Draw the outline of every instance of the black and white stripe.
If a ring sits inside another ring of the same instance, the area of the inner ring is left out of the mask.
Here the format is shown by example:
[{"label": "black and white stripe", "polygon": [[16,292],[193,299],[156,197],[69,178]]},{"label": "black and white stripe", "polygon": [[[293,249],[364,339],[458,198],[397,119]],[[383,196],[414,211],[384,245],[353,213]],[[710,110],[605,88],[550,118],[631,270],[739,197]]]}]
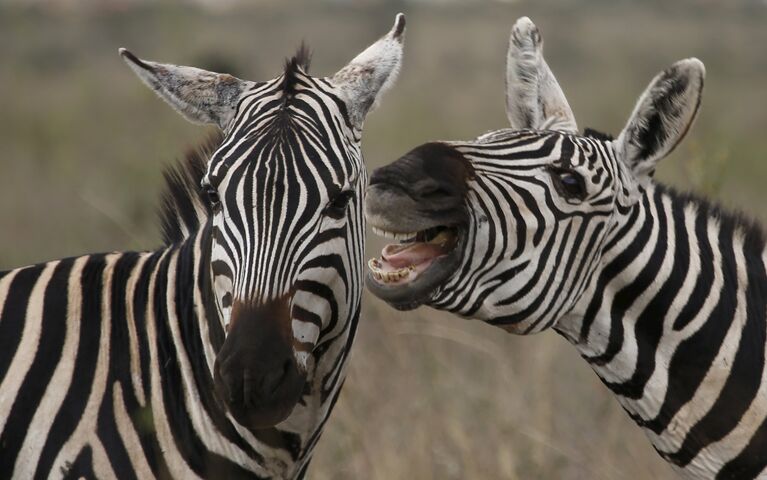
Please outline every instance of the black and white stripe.
[{"label": "black and white stripe", "polygon": [[[162,216],[166,246],[156,251],[86,255],[0,273],[0,477],[9,478],[301,478],[340,391],[360,309],[364,222],[361,206],[366,177],[359,144],[364,116],[396,75],[402,52],[404,19],[400,14],[393,29],[334,76],[316,79],[307,75],[308,55],[301,53],[289,61],[283,76],[259,84],[192,68],[146,62],[122,50],[127,62],[153,90],[191,120],[218,124],[225,134],[166,175],[167,185]],[[279,395],[281,380],[265,369],[271,351],[250,353],[257,339],[242,335],[270,331],[267,347],[285,341],[300,389],[294,403],[272,406],[292,397]],[[285,410],[278,424],[249,424],[251,409]],[[262,363],[232,367],[226,362],[243,351]],[[226,391],[235,384],[225,374],[238,367],[245,392]],[[264,390],[248,397],[248,387]],[[238,303],[247,314],[237,318]],[[236,413],[239,401],[246,413]]]},{"label": "black and white stripe", "polygon": [[[595,247],[602,244],[612,217],[613,201],[609,187],[611,176],[606,169],[595,169],[592,177],[594,192],[584,203],[572,204],[554,188],[552,165],[571,168],[587,168],[596,156],[607,152],[603,144],[593,138],[531,131],[502,131],[473,143],[449,143],[471,163],[474,176],[469,182],[469,214],[463,263],[460,268],[461,275],[452,276],[433,300],[433,306],[463,315],[493,318],[492,322],[518,333],[533,333],[549,327],[581,297],[599,255]],[[560,222],[564,218],[571,220],[564,224]],[[511,312],[507,305],[515,305]]]},{"label": "black and white stripe", "polygon": [[[533,333],[551,327],[572,342],[638,425],[645,430],[658,452],[689,478],[755,478],[767,474],[767,251],[761,229],[698,198],[655,183],[638,187],[638,202],[621,206],[615,182],[616,161],[611,142],[559,133],[516,132],[470,146],[453,144],[476,168],[469,199],[471,219],[461,268],[428,304],[468,317],[483,319],[516,334]],[[575,166],[597,151],[592,168],[594,193],[576,207],[568,204],[541,173],[543,165],[562,162]],[[571,153],[562,155],[564,144]]]},{"label": "black and white stripe", "polygon": [[[687,478],[767,478],[767,250],[763,233],[757,226],[691,195],[683,195],[652,180],[656,163],[671,152],[691,126],[699,106],[704,76],[704,66],[696,59],[682,60],[659,74],[644,92],[621,135],[615,140],[593,132],[578,136],[574,117],[542,56],[540,34],[529,19],[521,19],[513,29],[509,56],[508,113],[513,129],[493,132],[471,142],[441,142],[439,149],[428,143],[372,175],[371,185],[380,178],[381,185],[369,192],[368,205],[377,204],[374,195],[393,195],[394,188],[384,189],[388,178],[403,177],[441,159],[446,167],[466,172],[464,205],[467,221],[456,225],[463,240],[461,262],[446,282],[437,287],[425,303],[466,317],[477,318],[521,335],[552,328],[572,342],[635,422],[644,429],[658,453]],[[397,232],[397,219],[378,208],[370,220]],[[448,191],[461,189],[433,174]],[[558,125],[558,131],[546,131],[547,125]]]}]

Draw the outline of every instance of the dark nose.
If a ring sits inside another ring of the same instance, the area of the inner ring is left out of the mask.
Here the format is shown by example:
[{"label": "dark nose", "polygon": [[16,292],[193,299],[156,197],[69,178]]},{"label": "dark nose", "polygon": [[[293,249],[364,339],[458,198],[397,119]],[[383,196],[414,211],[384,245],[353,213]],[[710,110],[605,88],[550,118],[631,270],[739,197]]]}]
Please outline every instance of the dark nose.
[{"label": "dark nose", "polygon": [[217,357],[214,369],[214,381],[217,394],[237,421],[253,428],[262,428],[275,425],[286,418],[300,398],[305,381],[305,374],[300,371],[295,359],[288,306],[273,303],[252,308],[235,301],[228,335]]},{"label": "dark nose", "polygon": [[295,363],[294,356],[274,355],[264,361],[264,351],[257,348],[238,348],[222,348],[217,359],[216,372],[218,376],[217,385],[219,392],[231,409],[240,410],[257,410],[268,406],[283,397],[286,390],[290,390],[291,384],[300,377],[300,373]]},{"label": "dark nose", "polygon": [[262,398],[266,398],[277,390],[279,386],[289,379],[295,369],[294,362],[290,359],[285,359],[282,364],[272,368],[263,369],[264,373],[260,375],[260,379],[257,378],[253,383],[257,395]]},{"label": "dark nose", "polygon": [[411,232],[437,225],[453,225],[465,221],[466,214],[464,205],[468,188],[467,180],[473,176],[473,171],[467,159],[453,147],[443,143],[433,142],[419,146],[393,163],[374,171],[370,178],[365,202],[368,221],[378,228],[398,232]]},{"label": "dark nose", "polygon": [[446,144],[438,142],[431,142],[417,147],[390,165],[374,170],[369,180],[369,186],[378,191],[389,189],[404,193],[417,202],[437,203],[461,201],[467,189],[466,180],[470,176],[471,166],[464,156],[454,148]]}]

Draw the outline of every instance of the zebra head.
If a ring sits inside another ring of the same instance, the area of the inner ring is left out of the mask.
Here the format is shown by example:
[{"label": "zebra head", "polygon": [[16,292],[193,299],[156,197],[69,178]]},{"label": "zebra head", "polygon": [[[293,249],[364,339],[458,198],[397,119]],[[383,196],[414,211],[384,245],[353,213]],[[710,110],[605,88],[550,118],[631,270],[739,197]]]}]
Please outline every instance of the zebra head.
[{"label": "zebra head", "polygon": [[287,418],[306,390],[307,375],[313,372],[316,346],[339,339],[343,345],[350,334],[350,321],[358,311],[362,285],[364,221],[361,205],[367,179],[360,148],[363,119],[395,79],[401,63],[405,18],[399,14],[391,31],[352,60],[333,76],[321,78],[308,75],[309,55],[304,46],[286,64],[283,74],[267,82],[254,82],[194,68],[144,61],[121,49],[126,62],[147,85],[191,122],[216,124],[224,133],[223,143],[210,156],[201,186],[207,196],[210,238],[209,243],[210,270],[215,302],[226,337],[218,351],[213,372],[217,393],[238,423],[255,428],[270,427]]},{"label": "zebra head", "polygon": [[376,233],[402,240],[384,248],[381,258],[369,260],[368,289],[398,309],[410,309],[422,304],[500,325],[515,333],[531,333],[550,327],[571,310],[600,266],[600,259],[619,220],[624,221],[642,197],[643,187],[650,182],[656,162],[668,154],[686,133],[698,109],[704,74],[703,65],[696,59],[680,61],[658,75],[646,89],[618,140],[592,133],[579,136],[572,112],[542,53],[542,39],[533,22],[522,17],[512,29],[507,58],[507,113],[512,128],[495,131],[468,142],[432,142],[419,146],[395,162],[377,170],[371,176],[366,203],[367,218]]}]

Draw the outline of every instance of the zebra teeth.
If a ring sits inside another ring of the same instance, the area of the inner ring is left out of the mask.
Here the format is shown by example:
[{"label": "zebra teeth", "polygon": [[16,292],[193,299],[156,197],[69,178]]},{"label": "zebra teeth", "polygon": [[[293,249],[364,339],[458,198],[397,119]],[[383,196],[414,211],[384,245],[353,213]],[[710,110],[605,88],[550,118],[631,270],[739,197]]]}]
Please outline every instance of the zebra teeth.
[{"label": "zebra teeth", "polygon": [[381,269],[382,265],[378,259],[373,258],[368,261],[368,265],[375,279],[384,283],[390,283],[398,281],[409,276],[411,272],[415,271],[415,267],[411,265],[394,271],[386,272]]},{"label": "zebra teeth", "polygon": [[382,276],[385,283],[395,282],[399,280],[408,276],[409,274],[409,270],[405,268],[397,271],[384,273]]},{"label": "zebra teeth", "polygon": [[371,271],[375,274],[380,274],[382,265],[380,261],[379,260],[375,258],[371,258],[368,262],[368,266]]},{"label": "zebra teeth", "polygon": [[373,226],[372,230],[376,235],[397,240],[409,240],[413,238],[417,235],[417,232],[393,232],[389,231]]}]

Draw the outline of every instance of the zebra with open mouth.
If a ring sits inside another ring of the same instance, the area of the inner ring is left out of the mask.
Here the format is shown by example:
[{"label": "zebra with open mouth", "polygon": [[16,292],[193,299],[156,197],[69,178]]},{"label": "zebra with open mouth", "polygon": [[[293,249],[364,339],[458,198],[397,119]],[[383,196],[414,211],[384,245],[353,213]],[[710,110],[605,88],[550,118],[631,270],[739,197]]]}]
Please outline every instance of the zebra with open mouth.
[{"label": "zebra with open mouth", "polygon": [[700,106],[705,70],[698,59],[681,60],[658,74],[640,97],[624,129],[616,139],[590,131],[580,135],[571,109],[542,55],[542,39],[533,22],[523,17],[513,27],[507,58],[507,112],[512,128],[495,131],[471,141],[432,142],[420,146],[372,174],[367,194],[367,218],[375,232],[401,241],[385,247],[380,257],[370,261],[366,283],[370,291],[399,310],[425,305],[496,325],[512,333],[529,334],[552,328],[572,343],[647,436],[661,456],[688,478],[751,478],[767,476],[767,255],[762,229],[695,196],[680,194],[652,179],[657,163],[672,151],[689,130]]}]

